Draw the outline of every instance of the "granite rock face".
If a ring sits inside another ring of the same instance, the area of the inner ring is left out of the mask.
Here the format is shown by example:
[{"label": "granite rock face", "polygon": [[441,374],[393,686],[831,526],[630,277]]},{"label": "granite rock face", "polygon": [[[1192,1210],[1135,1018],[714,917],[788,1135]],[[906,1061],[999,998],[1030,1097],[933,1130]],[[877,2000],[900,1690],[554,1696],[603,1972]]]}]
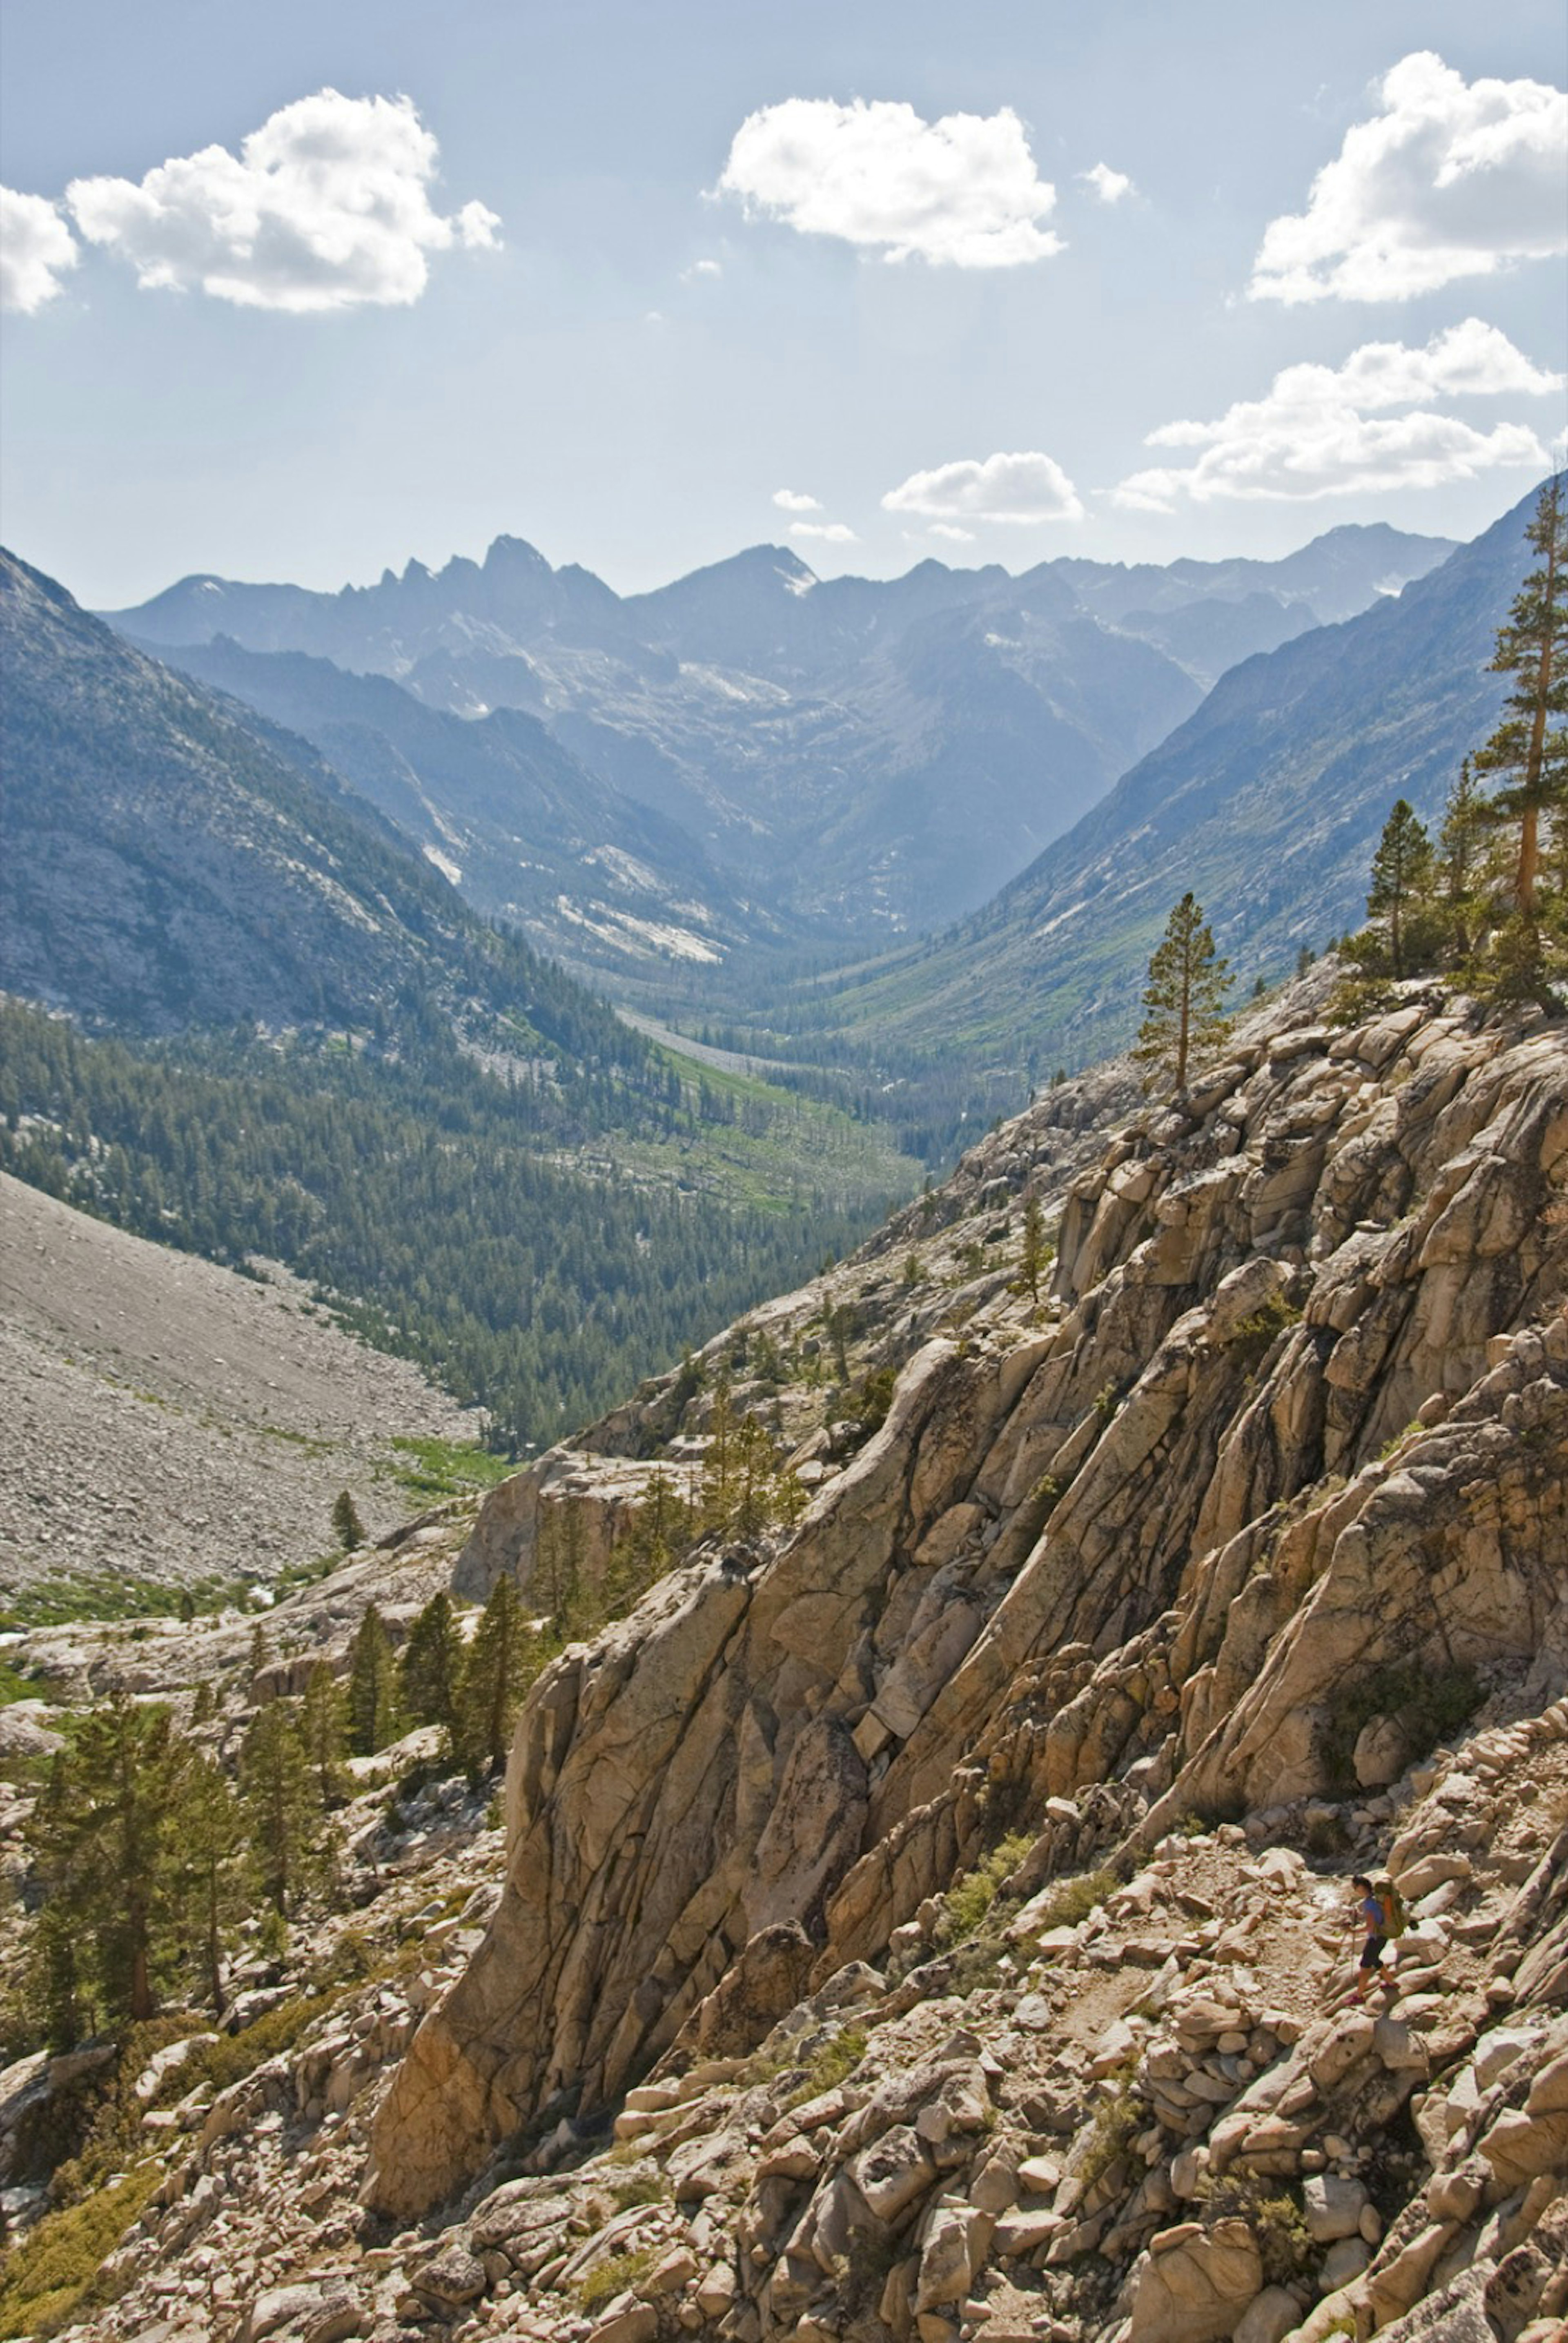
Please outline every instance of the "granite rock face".
[{"label": "granite rock face", "polygon": [[[403,2216],[446,2197],[559,2091],[604,2107],[665,2056],[757,1939],[798,1927],[816,1948],[816,1986],[887,1949],[1008,1828],[1033,1839],[1020,1875],[1033,1888],[1119,1845],[1153,1845],[1182,1815],[1249,1815],[1343,1795],[1345,1717],[1359,1700],[1354,1745],[1383,1699],[1405,1705],[1370,1743],[1397,1772],[1423,1751],[1410,1683],[1436,1679],[1540,1712],[1568,1685],[1568,1043],[1561,1025],[1483,1026],[1468,1006],[1411,990],[1394,1011],[1359,1029],[1254,1023],[1180,1109],[1146,1109],[1102,1137],[1090,1169],[1050,1140],[1049,1101],[976,1150],[933,1217],[980,1223],[1027,1193],[1061,1214],[1050,1300],[1038,1306],[1003,1273],[978,1281],[935,1327],[914,1311],[883,1342],[900,1380],[881,1429],[820,1487],[794,1532],[747,1568],[701,1558],[657,1586],[630,1617],[556,1662],[530,1695],[509,1767],[507,1892],[469,1969],[421,2024],[377,2120],[371,2202]],[[1179,2241],[1151,2264],[1187,2288],[1194,2335],[1241,2283],[1211,2241],[1194,2261]],[[478,1538],[501,1567],[520,1501],[503,1488]],[[670,1430],[668,1393],[653,1393],[644,1420]],[[618,1422],[613,1445],[634,1450],[637,1426]],[[907,1214],[884,1249],[918,1232]]]}]

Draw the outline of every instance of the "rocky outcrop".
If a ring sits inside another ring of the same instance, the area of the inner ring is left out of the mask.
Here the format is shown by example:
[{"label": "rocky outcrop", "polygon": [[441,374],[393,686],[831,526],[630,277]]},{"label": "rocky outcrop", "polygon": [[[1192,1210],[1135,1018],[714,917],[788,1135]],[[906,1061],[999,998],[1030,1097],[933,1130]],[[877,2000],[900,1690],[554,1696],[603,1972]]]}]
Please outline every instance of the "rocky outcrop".
[{"label": "rocky outcrop", "polygon": [[[1033,1880],[1182,1812],[1286,1808],[1331,1794],[1346,1698],[1405,1671],[1476,1670],[1475,1692],[1501,1708],[1541,1709],[1568,1681],[1561,1571],[1568,1402],[1568,1048],[1562,1027],[1483,1028],[1468,1007],[1412,994],[1392,1013],[1347,1033],[1313,1022],[1253,1027],[1180,1111],[1142,1111],[1055,1190],[1045,1105],[969,1159],[960,1186],[982,1231],[1024,1190],[1061,1209],[1051,1303],[1037,1312],[1004,1272],[976,1276],[904,1366],[887,1421],[769,1558],[704,1558],[656,1588],[632,1617],[554,1664],[532,1694],[509,1768],[508,1891],[471,1967],[417,2032],[377,2123],[372,2202],[404,2215],[451,2192],[500,2140],[566,2093],[583,2113],[609,2102],[666,2052],[759,1936],[798,1924],[818,1946],[817,1981],[873,1958],[1008,1826],[1030,1832]],[[1403,1765],[1398,1716],[1362,1761]]]}]

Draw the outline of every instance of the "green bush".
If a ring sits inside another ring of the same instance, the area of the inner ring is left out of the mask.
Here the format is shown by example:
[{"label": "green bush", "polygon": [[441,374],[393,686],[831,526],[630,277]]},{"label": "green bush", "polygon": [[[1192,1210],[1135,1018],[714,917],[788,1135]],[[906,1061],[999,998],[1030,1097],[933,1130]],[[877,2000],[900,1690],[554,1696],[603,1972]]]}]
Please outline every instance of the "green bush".
[{"label": "green bush", "polygon": [[142,2212],[163,2177],[161,2167],[152,2162],[67,2207],[46,2215],[7,2258],[0,2281],[0,2339],[47,2337],[68,2324],[95,2299],[107,2299],[107,2288],[98,2286],[102,2266]]},{"label": "green bush", "polygon": [[658,2257],[659,2247],[651,2245],[628,2252],[613,2253],[604,2261],[595,2266],[577,2285],[575,2292],[578,2307],[585,2312],[594,2311],[647,2275]]},{"label": "green bush", "polygon": [[1096,2109],[1092,2132],[1076,2174],[1087,2194],[1126,2152],[1136,2136],[1144,2127],[1148,2112],[1132,2089],[1130,2077],[1123,2076],[1111,2094]]},{"label": "green bush", "polygon": [[1257,1310],[1238,1322],[1232,1330],[1225,1349],[1250,1373],[1261,1363],[1282,1332],[1302,1320],[1302,1309],[1288,1301],[1282,1292],[1276,1292],[1268,1296]]},{"label": "green bush", "polygon": [[806,2068],[802,2082],[786,2101],[786,2109],[801,2105],[842,2083],[860,2062],[868,2047],[868,2036],[861,2027],[843,2026],[813,2054]]}]

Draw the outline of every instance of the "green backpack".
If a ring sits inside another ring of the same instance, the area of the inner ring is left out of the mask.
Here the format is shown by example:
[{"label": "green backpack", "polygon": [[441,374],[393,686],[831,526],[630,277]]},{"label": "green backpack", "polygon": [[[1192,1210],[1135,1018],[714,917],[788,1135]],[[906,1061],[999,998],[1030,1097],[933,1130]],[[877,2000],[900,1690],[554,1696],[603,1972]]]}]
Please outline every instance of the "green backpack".
[{"label": "green backpack", "polygon": [[1383,1918],[1382,1933],[1389,1941],[1396,1940],[1406,1933],[1408,1923],[1406,1911],[1397,1888],[1390,1878],[1385,1875],[1374,1882],[1374,1891],[1382,1908]]}]

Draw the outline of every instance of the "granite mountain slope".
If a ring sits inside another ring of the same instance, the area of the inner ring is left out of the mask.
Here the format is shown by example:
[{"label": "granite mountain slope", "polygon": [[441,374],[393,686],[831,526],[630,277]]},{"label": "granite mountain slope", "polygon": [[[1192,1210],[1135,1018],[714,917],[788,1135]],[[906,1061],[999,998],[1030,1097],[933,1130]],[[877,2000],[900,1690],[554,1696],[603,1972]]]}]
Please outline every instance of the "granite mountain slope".
[{"label": "granite mountain slope", "polygon": [[[319,1984],[298,2036],[218,2093],[145,2077],[146,2209],[110,2256],[85,2338],[622,2343],[708,2335],[733,2343],[1319,2343],[1347,2332],[1402,2343],[1549,2343],[1568,2308],[1568,1031],[1534,1017],[1488,1025],[1472,1002],[1417,984],[1370,1024],[1325,1026],[1320,973],[1253,1018],[1180,1114],[1142,1104],[1124,1066],[1060,1086],[840,1268],[727,1332],[692,1376],[658,1383],[484,1503],[289,1600],[301,1631],[342,1661],[354,1613],[380,1586],[400,1614],[446,1572],[474,1592],[503,1567],[528,1584],[542,1510],[580,1508],[586,1556],[635,1474],[698,1459],[720,1366],[742,1403],[779,1410],[816,1495],[792,1534],[709,1549],[535,1685],[510,1763],[505,1847],[453,1782],[349,1809],[357,1916],[323,1924],[289,1958]],[[1347,2006],[1346,1875],[1390,1862],[1412,1907],[1398,1971],[1364,2011]],[[852,1377],[897,1376],[880,1428],[842,1418],[812,1370],[841,1342]],[[1058,1258],[1038,1307],[1017,1272],[1020,1204],[1031,1197],[1060,1216]],[[55,2084],[40,2066],[0,2093],[0,2149],[13,2157]],[[127,1656],[151,1686],[205,1664],[165,1637]]]},{"label": "granite mountain slope", "polygon": [[[1440,1014],[1417,995],[1397,1015],[1342,1036],[1315,1024],[1256,1026],[1181,1111],[1144,1111],[1060,1194],[1060,1144],[1047,1104],[967,1159],[952,1194],[1001,1214],[1024,1192],[1062,1203],[1052,1303],[1040,1322],[999,1273],[962,1310],[916,1287],[875,1353],[904,1364],[885,1424],[815,1499],[795,1536],[760,1569],[680,1573],[598,1645],[562,1659],[532,1697],[514,1755],[508,1891],[471,1973],[418,2036],[379,2122],[379,2195],[399,2209],[447,2192],[483,2151],[570,2083],[590,2107],[623,2091],[782,1926],[805,1926],[819,1985],[849,1960],[870,1959],[1004,1829],[1104,1783],[1108,1839],[1234,1795],[1252,1813],[1322,1796],[1334,1786],[1326,1736],[1336,1684],[1364,1684],[1394,1662],[1472,1664],[1540,1702],[1568,1683],[1561,1586],[1568,1401],[1562,1312],[1568,1267],[1568,1052],[1561,1026],[1500,1038],[1461,1005]],[[657,1399],[615,1431],[615,1446],[650,1444],[668,1428]],[[882,1259],[922,1242],[918,1205],[887,1231]]]},{"label": "granite mountain slope", "polygon": [[1336,530],[1283,563],[1183,563],[1147,573],[1086,562],[1046,563],[1016,579],[996,566],[959,573],[929,560],[898,580],[819,579],[789,549],[760,546],[652,593],[623,599],[579,568],[553,570],[530,546],[499,538],[482,564],[456,559],[434,576],[421,565],[334,596],[198,577],[114,619],[138,639],[167,648],[226,635],[254,652],[300,650],[397,678],[431,704],[475,716],[504,705],[534,712],[603,780],[682,825],[746,892],[765,889],[777,910],[857,937],[941,920],[982,901],[1193,708],[1221,667],[1285,633],[1365,604],[1442,558],[1448,542],[1380,530]]}]

